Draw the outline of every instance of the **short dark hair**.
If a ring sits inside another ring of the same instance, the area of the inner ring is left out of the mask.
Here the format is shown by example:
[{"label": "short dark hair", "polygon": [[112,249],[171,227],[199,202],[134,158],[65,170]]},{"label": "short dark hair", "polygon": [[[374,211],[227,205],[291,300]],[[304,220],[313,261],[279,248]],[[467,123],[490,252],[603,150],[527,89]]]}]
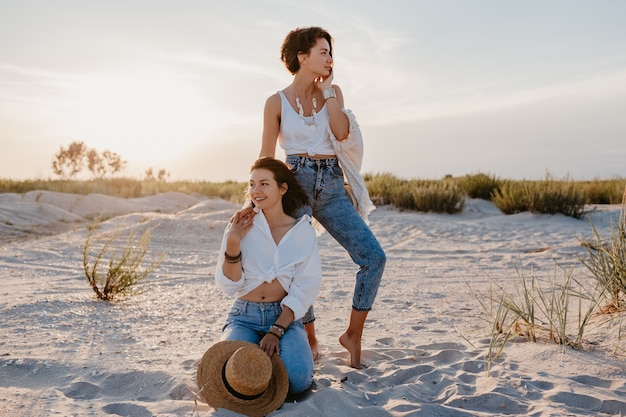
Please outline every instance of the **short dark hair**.
[{"label": "short dark hair", "polygon": [[332,58],[332,45],[333,41],[331,35],[325,30],[319,27],[309,27],[305,28],[298,28],[291,31],[284,40],[281,49],[281,60],[289,71],[293,74],[297,73],[300,68],[298,57],[298,53],[309,53],[312,48],[320,38],[326,39],[330,47],[330,55]]},{"label": "short dark hair", "polygon": [[251,172],[257,169],[266,169],[272,172],[275,180],[280,187],[283,183],[287,185],[287,190],[282,199],[283,209],[286,214],[293,215],[297,209],[303,206],[309,205],[309,198],[306,192],[298,182],[288,166],[282,161],[269,157],[263,157],[254,162],[250,169]]}]

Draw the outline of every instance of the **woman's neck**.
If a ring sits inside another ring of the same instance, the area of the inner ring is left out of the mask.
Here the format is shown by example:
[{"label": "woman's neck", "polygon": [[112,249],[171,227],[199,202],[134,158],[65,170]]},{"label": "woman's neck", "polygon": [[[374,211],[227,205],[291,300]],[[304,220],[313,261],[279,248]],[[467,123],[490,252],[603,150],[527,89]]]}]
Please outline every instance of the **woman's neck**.
[{"label": "woman's neck", "polygon": [[307,77],[303,75],[301,76],[296,75],[291,85],[291,87],[296,95],[296,96],[300,97],[305,98],[313,96],[316,91],[315,81],[315,77]]},{"label": "woman's neck", "polygon": [[267,222],[271,230],[275,227],[279,227],[285,224],[291,218],[284,211],[281,206],[276,208],[270,208],[263,211]]}]

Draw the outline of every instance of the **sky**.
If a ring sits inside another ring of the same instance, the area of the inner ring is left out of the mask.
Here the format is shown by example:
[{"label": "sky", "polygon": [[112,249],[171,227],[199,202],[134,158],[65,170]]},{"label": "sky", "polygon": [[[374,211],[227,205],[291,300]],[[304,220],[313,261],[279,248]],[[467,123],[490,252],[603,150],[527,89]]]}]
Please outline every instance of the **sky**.
[{"label": "sky", "polygon": [[[342,88],[346,107],[356,115],[366,144],[362,173],[390,173],[402,178],[434,179],[483,173],[506,179],[572,178],[576,180],[626,178],[626,2],[621,0],[384,0],[355,0],[303,2],[264,0],[0,0],[0,178],[23,179],[55,178],[50,167],[57,151],[79,140],[91,148],[115,152],[128,162],[122,175],[142,179],[147,168],[169,171],[171,180],[247,181],[251,164],[260,152],[263,106],[268,96],[288,86],[293,78],[280,61],[279,50],[286,33],[297,27],[322,26],[334,36],[334,82]],[[277,145],[277,158],[285,157]]]}]

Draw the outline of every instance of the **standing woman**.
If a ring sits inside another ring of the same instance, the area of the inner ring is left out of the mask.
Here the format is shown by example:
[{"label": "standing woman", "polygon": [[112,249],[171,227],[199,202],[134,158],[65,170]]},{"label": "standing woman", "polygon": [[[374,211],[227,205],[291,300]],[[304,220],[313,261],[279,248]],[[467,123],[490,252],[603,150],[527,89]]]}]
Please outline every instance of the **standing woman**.
[{"label": "standing woman", "polygon": [[[294,76],[291,84],[267,99],[264,110],[264,125],[260,157],[275,157],[277,140],[287,156],[286,161],[309,196],[310,205],[302,210],[302,214],[312,215],[348,252],[352,259],[360,267],[357,273],[348,328],[339,338],[339,342],[350,353],[349,364],[356,369],[361,367],[361,339],[366,318],[373,305],[382,276],[386,260],[385,254],[366,222],[367,216],[373,207],[359,171],[362,157],[362,143],[359,128],[351,112],[344,109],[343,95],[339,86],[332,84],[333,76],[332,37],[323,29],[318,27],[296,28],[286,36],[281,49],[281,59],[287,68]],[[314,325],[315,319],[312,306],[303,319],[314,359],[319,354]],[[356,198],[357,209],[346,194],[344,187],[344,171]]]}]

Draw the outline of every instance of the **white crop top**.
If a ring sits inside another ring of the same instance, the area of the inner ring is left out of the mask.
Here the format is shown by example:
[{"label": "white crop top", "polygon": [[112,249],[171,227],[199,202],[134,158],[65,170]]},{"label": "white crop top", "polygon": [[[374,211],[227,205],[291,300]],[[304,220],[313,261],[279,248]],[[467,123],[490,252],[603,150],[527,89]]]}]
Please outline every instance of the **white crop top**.
[{"label": "white crop top", "polygon": [[302,118],[293,108],[281,90],[277,92],[281,98],[281,117],[280,130],[278,138],[279,144],[284,151],[286,155],[305,154],[312,156],[317,154],[322,155],[335,155],[335,151],[330,139],[329,128],[329,117],[327,108],[325,104],[315,117],[310,116]]}]

